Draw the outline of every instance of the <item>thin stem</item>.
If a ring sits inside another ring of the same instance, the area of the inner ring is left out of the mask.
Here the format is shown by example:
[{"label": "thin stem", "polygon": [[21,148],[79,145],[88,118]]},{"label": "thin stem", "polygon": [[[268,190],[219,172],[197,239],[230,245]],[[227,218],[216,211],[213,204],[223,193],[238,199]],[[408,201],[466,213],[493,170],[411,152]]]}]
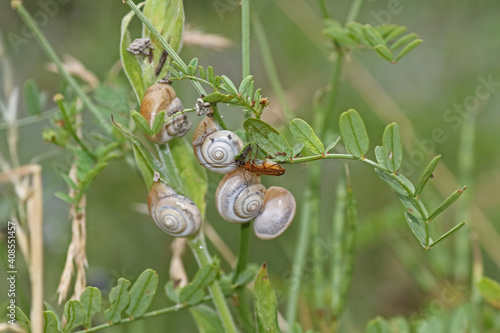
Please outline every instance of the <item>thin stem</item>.
[{"label": "thin stem", "polygon": [[333,69],[332,75],[330,83],[330,90],[325,108],[322,109],[327,113],[322,117],[324,120],[322,133],[325,138],[327,134],[333,127],[335,112],[335,106],[338,99],[339,90],[340,86],[340,82],[343,60],[343,52],[340,47],[336,47],[337,55]]},{"label": "thin stem", "polygon": [[242,28],[242,79],[250,75],[250,11],[249,0],[241,0],[241,4],[242,22],[241,20]]},{"label": "thin stem", "polygon": [[329,16],[327,8],[325,3],[324,0],[317,0],[320,12],[323,19],[325,19],[329,18]]},{"label": "thin stem", "polygon": [[287,100],[286,95],[279,79],[278,73],[276,68],[265,32],[265,31],[257,15],[255,13],[252,17],[253,28],[259,45],[259,50],[261,51],[261,55],[266,71],[269,80],[271,84],[273,90],[279,102],[282,107],[285,117],[289,120],[293,119],[293,115],[290,107]]},{"label": "thin stem", "polygon": [[430,250],[430,249],[441,241],[443,240],[461,228],[465,225],[465,222],[462,222],[460,223],[451,229],[427,247],[426,246],[426,250]]},{"label": "thin stem", "polygon": [[345,25],[356,20],[365,2],[365,0],[354,0],[350,8],[346,18]]},{"label": "thin stem", "polygon": [[[144,315],[138,318],[136,317],[130,317],[122,319],[118,323],[114,324],[109,322],[104,324],[83,330],[74,332],[76,333],[80,333],[95,332],[109,327],[127,323],[130,322],[150,318],[155,317],[169,313],[178,311],[186,308],[192,306],[186,303],[187,304],[179,304],[165,308],[145,313]],[[210,300],[212,298],[209,296],[205,296],[200,303],[205,302]]]},{"label": "thin stem", "polygon": [[[234,321],[230,312],[223,293],[218,281],[215,281],[209,288],[210,294],[222,324],[226,332],[232,333],[236,333],[237,331]],[[199,267],[201,267],[211,263],[212,259],[208,252],[203,233],[199,232],[195,237],[191,238],[188,242],[198,263]]]},{"label": "thin stem", "polygon": [[240,229],[240,238],[237,259],[238,257],[234,275],[233,278],[233,283],[235,283],[241,273],[246,269],[248,260],[249,246],[249,239],[251,232],[251,223],[242,223]]},{"label": "thin stem", "polygon": [[101,127],[109,131],[111,127],[108,120],[104,116],[81,88],[76,81],[64,68],[62,62],[37,25],[30,14],[26,10],[22,4],[16,2],[15,9],[26,24],[32,31],[40,46],[47,56],[57,67],[58,71],[74,90],[78,96],[97,119]]},{"label": "thin stem", "polygon": [[56,95],[56,96],[55,100],[58,105],[63,117],[65,126],[73,138],[82,149],[84,151],[94,159],[96,159],[96,157],[86,146],[81,140],[78,136],[74,130],[66,111],[66,109],[62,100],[62,95]]},{"label": "thin stem", "polygon": [[19,127],[17,128],[30,125],[37,123],[50,117],[59,112],[60,111],[56,108],[55,108],[48,111],[42,113],[42,114],[30,116],[23,118],[18,119],[12,122],[8,122],[0,123],[0,131],[4,130],[12,126]]},{"label": "thin stem", "polygon": [[304,266],[305,259],[308,249],[310,238],[308,222],[311,210],[312,202],[311,198],[314,192],[310,185],[313,181],[313,178],[318,176],[314,169],[318,169],[320,164],[314,164],[309,167],[307,179],[307,185],[304,194],[299,224],[299,230],[294,257],[288,297],[286,318],[289,325],[291,326],[295,323],[301,282]]}]

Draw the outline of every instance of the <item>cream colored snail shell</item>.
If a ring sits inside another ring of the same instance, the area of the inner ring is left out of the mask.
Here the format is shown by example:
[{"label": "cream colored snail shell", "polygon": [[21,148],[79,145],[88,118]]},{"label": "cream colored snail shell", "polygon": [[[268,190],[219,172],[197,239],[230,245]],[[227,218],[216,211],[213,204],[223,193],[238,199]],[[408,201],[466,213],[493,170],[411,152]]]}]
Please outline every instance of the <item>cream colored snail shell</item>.
[{"label": "cream colored snail shell", "polygon": [[291,192],[281,187],[276,187],[272,186],[266,191],[264,199],[264,205],[262,213],[257,216],[254,221],[254,232],[257,237],[264,240],[274,239],[283,233],[290,225],[295,215],[296,207],[296,202],[294,197]]},{"label": "cream colored snail shell", "polygon": [[235,159],[243,147],[243,141],[233,132],[226,130],[220,130],[211,118],[207,117],[199,123],[195,131],[193,138],[193,151],[200,164],[211,171],[222,174],[226,174],[237,169],[238,165],[235,163]]},{"label": "cream colored snail shell", "polygon": [[[156,83],[149,87],[145,93],[141,105],[140,114],[146,119],[152,129],[156,115],[161,111],[166,111],[165,115],[165,119],[173,115],[178,112],[183,110],[182,102],[176,96],[175,90],[170,85],[162,83]],[[149,140],[157,144],[164,144],[176,137],[183,137],[191,127],[191,123],[184,113],[169,120],[159,132],[153,136],[147,136]]]},{"label": "cream colored snail shell", "polygon": [[201,213],[195,203],[189,199],[176,193],[173,189],[160,182],[155,182],[150,191],[148,197],[148,206],[149,212],[154,221],[161,230],[173,236],[181,237],[185,237],[193,235],[200,229],[202,221]]},{"label": "cream colored snail shell", "polygon": [[255,174],[242,170],[236,170],[226,175],[225,175],[219,184],[216,193],[216,208],[223,219],[229,222],[236,223],[243,223],[248,222],[261,213],[263,207],[264,197],[266,190],[264,186],[260,184],[260,177]]}]

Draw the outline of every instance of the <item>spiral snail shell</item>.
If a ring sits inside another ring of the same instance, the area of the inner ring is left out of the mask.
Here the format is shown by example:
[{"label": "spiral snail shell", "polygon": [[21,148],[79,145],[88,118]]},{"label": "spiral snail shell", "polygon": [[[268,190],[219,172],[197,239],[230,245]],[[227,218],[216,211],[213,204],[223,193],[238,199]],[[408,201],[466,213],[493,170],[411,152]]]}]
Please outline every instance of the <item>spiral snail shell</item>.
[{"label": "spiral snail shell", "polygon": [[264,186],[260,184],[260,177],[244,170],[236,170],[226,175],[225,175],[219,184],[216,193],[216,207],[222,218],[229,222],[236,223],[243,223],[248,222],[262,212],[264,197],[266,190]]},{"label": "spiral snail shell", "polygon": [[235,163],[235,159],[243,147],[243,141],[234,133],[227,130],[221,130],[210,117],[206,117],[198,124],[193,137],[193,150],[196,157],[203,166],[211,171],[222,174],[226,174],[237,169],[238,165]]},{"label": "spiral snail shell", "polygon": [[[162,83],[156,83],[149,87],[145,93],[141,105],[140,114],[146,119],[152,129],[156,115],[161,111],[166,111],[165,115],[165,119],[172,116],[176,113],[183,110],[182,102],[176,96],[175,90],[170,85]],[[157,144],[162,144],[166,143],[176,136],[181,137],[185,135],[192,125],[185,114],[181,114],[169,120],[159,132],[153,136],[147,136],[149,140]]]},{"label": "spiral snail shell", "polygon": [[171,188],[160,182],[155,182],[150,191],[148,197],[148,206],[149,212],[154,221],[161,230],[171,235],[179,237],[186,237],[195,234],[201,226],[202,219],[200,211],[194,202],[187,198],[178,194]]},{"label": "spiral snail shell", "polygon": [[290,225],[295,215],[296,207],[296,202],[294,196],[285,188],[272,186],[265,192],[263,212],[257,216],[254,221],[254,232],[257,237],[264,240],[274,239],[283,233]]}]

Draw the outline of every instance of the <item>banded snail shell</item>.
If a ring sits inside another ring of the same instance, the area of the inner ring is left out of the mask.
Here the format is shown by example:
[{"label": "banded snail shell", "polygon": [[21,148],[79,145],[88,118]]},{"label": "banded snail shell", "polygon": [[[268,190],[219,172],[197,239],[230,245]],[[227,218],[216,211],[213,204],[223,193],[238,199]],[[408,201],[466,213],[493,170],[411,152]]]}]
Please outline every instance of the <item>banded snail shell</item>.
[{"label": "banded snail shell", "polygon": [[264,197],[266,190],[264,186],[260,184],[260,177],[244,170],[236,170],[226,175],[225,175],[219,184],[216,193],[216,207],[222,218],[229,222],[236,223],[243,223],[248,222],[262,212]]},{"label": "banded snail shell", "polygon": [[181,237],[185,237],[193,235],[200,229],[202,221],[201,213],[195,203],[189,199],[176,193],[173,189],[160,182],[155,182],[150,191],[148,197],[148,206],[149,212],[154,221],[161,230],[173,236]]}]

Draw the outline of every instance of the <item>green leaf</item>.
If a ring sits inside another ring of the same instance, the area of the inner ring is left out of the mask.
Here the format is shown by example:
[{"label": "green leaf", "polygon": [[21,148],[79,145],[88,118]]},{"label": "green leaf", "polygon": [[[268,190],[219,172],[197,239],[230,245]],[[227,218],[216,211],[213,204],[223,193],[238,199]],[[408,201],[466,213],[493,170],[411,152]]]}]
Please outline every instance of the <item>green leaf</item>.
[{"label": "green leaf", "polygon": [[162,163],[160,163],[156,157],[146,148],[136,136],[131,133],[122,125],[116,122],[112,118],[112,121],[116,128],[130,140],[133,145],[135,158],[138,166],[145,180],[146,184],[149,189],[153,184],[153,175],[154,171],[159,172],[163,180],[169,183],[169,178],[167,173]]},{"label": "green leaf", "polygon": [[383,135],[382,142],[385,164],[391,172],[395,172],[399,170],[401,166],[403,155],[403,151],[401,139],[399,129],[397,123],[392,123],[385,128]]},{"label": "green leaf", "polygon": [[490,304],[500,310],[500,284],[496,281],[492,279],[487,277],[483,277],[480,281],[478,281],[476,285],[483,298]]},{"label": "green leaf", "polygon": [[367,24],[363,26],[363,30],[365,38],[366,38],[372,47],[378,46],[379,45],[386,46],[386,42],[385,41],[380,34],[375,28],[368,24]]},{"label": "green leaf", "polygon": [[222,101],[227,95],[222,94],[219,92],[215,92],[213,93],[208,95],[203,98],[204,103],[205,102],[212,103],[218,103]]},{"label": "green leaf", "polygon": [[71,189],[76,190],[78,189],[78,185],[67,175],[62,173],[60,175],[63,179],[65,182]]},{"label": "green leaf", "polygon": [[434,169],[435,169],[442,155],[438,155],[431,161],[422,175],[419,180],[417,184],[415,192],[415,196],[419,196],[427,183],[433,176]]},{"label": "green leaf", "polygon": [[304,144],[302,143],[297,143],[293,146],[292,151],[293,158],[294,157],[298,155],[301,153],[304,147]]},{"label": "green leaf", "polygon": [[206,73],[203,67],[202,66],[198,66],[198,69],[200,78],[204,80],[206,77]]},{"label": "green leaf", "polygon": [[15,306],[15,318],[17,322],[27,333],[31,333],[31,326],[30,321],[28,318],[24,313],[19,307]]},{"label": "green leaf", "polygon": [[60,332],[58,328],[58,324],[56,316],[52,311],[44,311],[43,314],[44,323],[43,324],[43,333],[56,333]]},{"label": "green leaf", "polygon": [[405,218],[412,231],[423,247],[427,246],[427,238],[426,229],[424,224],[425,222],[419,219],[412,214],[406,212],[405,214]]},{"label": "green leaf", "polygon": [[[415,199],[410,197],[406,195],[401,194],[397,191],[396,193],[398,197],[409,213],[413,214],[414,215],[419,219],[425,221],[427,220],[428,213],[427,212],[424,205],[421,203],[420,199]],[[425,215],[423,217],[419,210],[415,201],[419,203],[422,210]]]},{"label": "green leaf", "polygon": [[156,292],[158,284],[158,274],[154,271],[150,269],[147,269],[141,273],[141,274],[129,291],[130,299],[130,304],[126,310],[126,314],[135,318],[139,318],[146,312],[150,305]]},{"label": "green leaf", "polygon": [[240,286],[245,286],[249,283],[254,280],[259,270],[259,266],[251,264],[244,271],[239,274],[237,279],[235,282],[235,286],[239,287]]},{"label": "green leaf", "polygon": [[261,268],[255,280],[254,293],[255,312],[257,321],[257,327],[259,332],[280,332],[277,316],[277,301],[274,290],[271,287],[267,270],[266,263],[264,263]]},{"label": "green leaf", "polygon": [[390,48],[391,50],[395,50],[404,45],[409,43],[414,40],[418,38],[418,35],[415,33],[410,33],[402,37],[393,43]]},{"label": "green leaf", "polygon": [[121,23],[120,53],[121,62],[125,73],[136,95],[138,102],[140,102],[144,96],[145,90],[142,79],[142,71],[141,66],[138,60],[137,61],[137,56],[130,53],[126,50],[132,41],[128,27],[131,20],[134,16],[134,12],[131,11],[123,17]]},{"label": "green leaf", "polygon": [[[375,171],[377,175],[395,190],[399,193],[406,196],[411,195],[413,196],[414,188],[411,182],[401,174],[393,175],[395,174],[388,174],[376,168],[375,167]],[[410,191],[410,193],[407,192]]]},{"label": "green leaf", "polygon": [[398,37],[402,34],[406,32],[408,30],[407,27],[403,26],[398,26],[398,27],[386,36],[385,35],[385,40],[388,41],[392,40]]},{"label": "green leaf", "polygon": [[160,111],[156,116],[153,122],[152,130],[150,131],[154,134],[152,135],[156,135],[164,125],[165,121],[165,111]]},{"label": "green leaf", "polygon": [[130,300],[130,296],[128,290],[131,284],[129,280],[123,278],[119,278],[117,286],[113,287],[109,294],[109,298],[110,306],[104,313],[105,319],[115,324],[121,320],[121,314],[124,309],[129,305]]},{"label": "green leaf", "polygon": [[26,109],[30,115],[37,115],[41,114],[45,105],[46,100],[46,96],[39,93],[36,83],[33,79],[29,79],[24,83],[23,90],[23,96]]},{"label": "green leaf", "polygon": [[[151,22],[156,29],[169,44],[175,52],[179,52],[182,45],[182,37],[184,26],[184,12],[182,0],[147,0],[145,5],[144,14]],[[143,78],[144,86],[148,87],[154,83],[159,79],[164,78],[168,73],[168,68],[172,57],[168,57],[164,65],[158,75],[156,73],[158,65],[164,49],[160,42],[153,33],[143,25],[143,37],[151,39],[151,44],[154,48],[152,65],[145,59],[142,63]]]},{"label": "green leaf", "polygon": [[192,305],[199,303],[203,299],[204,295],[203,289],[211,285],[215,280],[217,276],[219,268],[218,262],[214,262],[213,264],[209,264],[202,267],[200,269],[195,275],[192,282],[187,285],[181,289],[179,295],[179,299],[181,303],[186,303]]},{"label": "green leaf", "polygon": [[248,75],[242,80],[238,89],[238,91],[244,95],[246,95],[247,91],[251,85],[253,81],[253,77],[252,75]]},{"label": "green leaf", "polygon": [[284,137],[274,128],[261,120],[253,118],[247,118],[244,123],[244,128],[248,135],[256,144],[270,156],[276,156],[281,153],[285,153],[285,156],[289,158],[293,157],[293,152],[291,147]]},{"label": "green leaf", "polygon": [[340,135],[336,140],[329,144],[325,150],[324,151],[325,153],[329,153],[333,148],[335,148],[338,143],[341,139]]},{"label": "green leaf", "polygon": [[66,319],[66,324],[62,332],[69,332],[73,329],[79,326],[82,326],[85,322],[86,317],[86,313],[84,308],[81,302],[77,300],[71,300],[66,303],[64,309],[64,315]]},{"label": "green leaf", "polygon": [[[188,142],[185,138],[179,138],[169,142],[170,154],[173,164],[168,171],[170,175],[177,175],[182,187],[181,193],[193,201],[199,209],[202,217],[205,217],[206,203],[205,196],[208,188],[207,173],[205,168],[201,165],[192,152],[192,144]],[[162,152],[167,152],[167,150],[162,150]]]},{"label": "green leaf", "polygon": [[381,56],[385,59],[389,61],[391,61],[393,60],[393,56],[390,50],[384,45],[376,45],[375,47],[374,45],[374,50]]},{"label": "green leaf", "polygon": [[312,152],[317,155],[322,154],[325,150],[323,145],[309,124],[303,120],[299,118],[294,118],[290,123],[290,130],[292,134],[296,140],[302,143]]},{"label": "green leaf", "polygon": [[236,87],[232,81],[227,76],[223,75],[222,74],[221,78],[224,85],[222,88],[227,91],[231,94],[236,96],[238,93],[238,91]]},{"label": "green leaf", "polygon": [[386,320],[381,317],[376,317],[367,323],[365,332],[368,333],[391,333],[391,331],[386,321]]},{"label": "green leaf", "polygon": [[88,286],[83,292],[80,298],[80,301],[86,313],[86,317],[85,322],[83,325],[85,328],[89,328],[91,325],[91,318],[96,314],[101,311],[102,303],[102,296],[100,291],[98,288]]},{"label": "green leaf", "polygon": [[196,323],[198,330],[198,332],[203,333],[217,333],[224,332],[224,329],[221,323],[218,315],[216,311],[214,311],[211,307],[201,304],[190,308],[190,311]]},{"label": "green leaf", "polygon": [[66,193],[58,191],[54,193],[54,196],[65,202],[69,204],[74,204],[75,206],[78,202],[75,199],[71,197]]},{"label": "green leaf", "polygon": [[465,225],[465,222],[462,222],[455,226],[440,237],[435,241],[434,241],[425,249],[428,250],[430,249],[438,243],[452,234],[461,228]]},{"label": "green leaf", "polygon": [[189,66],[191,66],[195,68],[199,67],[198,66],[198,58],[194,58],[190,61]]},{"label": "green leaf", "polygon": [[175,287],[173,281],[168,281],[165,285],[165,293],[168,298],[169,299],[176,304],[181,302],[179,300],[179,295],[180,289]]},{"label": "green leaf", "polygon": [[[141,130],[144,133],[148,135],[152,136],[155,134],[151,128],[150,125],[144,117],[138,112],[134,110],[131,111],[131,116],[135,123]],[[159,118],[157,117],[156,116],[155,120]]]},{"label": "green leaf", "polygon": [[403,48],[403,49],[394,60],[394,62],[396,62],[400,60],[401,58],[412,50],[423,41],[422,39],[419,39],[415,40]]},{"label": "green leaf", "polygon": [[44,304],[47,311],[49,311],[53,312],[56,318],[57,322],[58,331],[62,331],[62,324],[58,314],[54,307],[49,303],[45,301],[44,300]]},{"label": "green leaf", "polygon": [[358,112],[353,109],[351,109],[341,114],[339,123],[341,136],[347,149],[350,153],[356,157],[360,158],[366,154],[369,148],[369,140],[364,123]]},{"label": "green leaf", "polygon": [[462,190],[458,190],[453,193],[439,206],[435,209],[433,213],[430,214],[429,218],[429,222],[432,220],[445,210],[453,203],[462,195],[466,188],[465,186]]},{"label": "green leaf", "polygon": [[214,83],[215,79],[215,77],[214,70],[212,66],[208,66],[207,69],[207,78],[209,82]]},{"label": "green leaf", "polygon": [[382,146],[376,146],[374,150],[377,162],[385,168],[388,168],[386,164],[386,160],[383,148]]}]

